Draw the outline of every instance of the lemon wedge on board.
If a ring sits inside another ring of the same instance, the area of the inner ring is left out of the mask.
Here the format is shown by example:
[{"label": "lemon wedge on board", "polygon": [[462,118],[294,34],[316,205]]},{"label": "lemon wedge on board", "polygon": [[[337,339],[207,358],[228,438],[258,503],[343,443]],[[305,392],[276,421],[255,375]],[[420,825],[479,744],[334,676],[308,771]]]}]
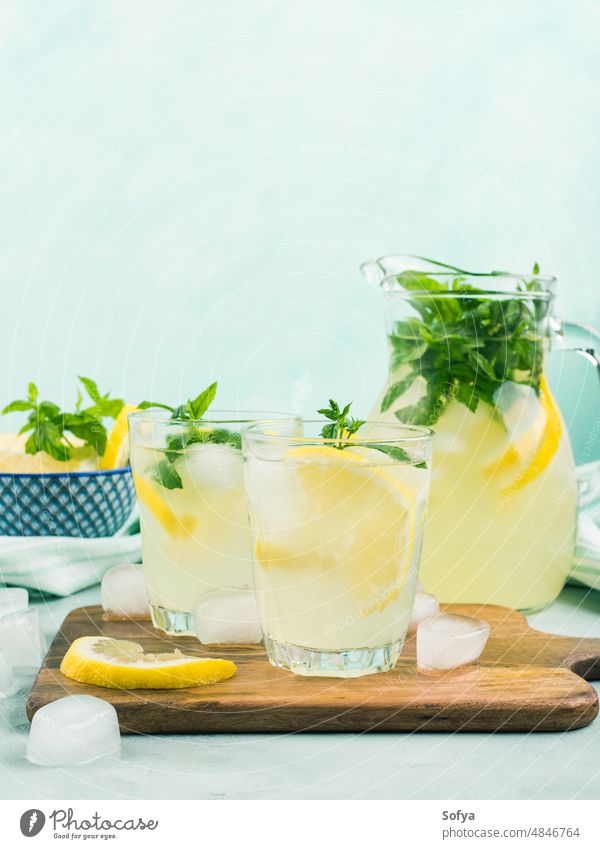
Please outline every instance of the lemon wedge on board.
[{"label": "lemon wedge on board", "polygon": [[99,636],[77,638],[69,648],[60,665],[60,671],[66,676],[79,682],[116,689],[130,690],[135,689],[175,689],[216,683],[232,677],[237,671],[236,665],[229,660],[201,658],[185,655],[178,650],[167,653],[145,653],[141,645],[135,642]]}]

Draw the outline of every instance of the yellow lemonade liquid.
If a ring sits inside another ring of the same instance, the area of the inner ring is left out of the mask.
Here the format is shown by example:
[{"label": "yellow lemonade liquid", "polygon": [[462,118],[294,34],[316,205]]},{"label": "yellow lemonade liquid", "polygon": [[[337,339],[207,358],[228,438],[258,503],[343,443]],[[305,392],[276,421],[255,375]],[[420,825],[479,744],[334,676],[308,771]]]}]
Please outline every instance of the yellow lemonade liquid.
[{"label": "yellow lemonade liquid", "polygon": [[[576,517],[576,487],[573,458],[564,423],[543,375],[538,396],[530,386],[504,383],[496,407],[480,402],[475,412],[451,399],[434,425],[431,489],[420,576],[426,590],[444,602],[489,603],[530,610],[544,606],[558,595],[571,569]],[[382,415],[380,398],[370,418],[392,422],[398,421],[393,412],[414,402],[420,391],[419,377],[409,391]]]},{"label": "yellow lemonade liquid", "polygon": [[190,618],[205,593],[224,588],[245,588],[253,586],[249,524],[243,486],[243,463],[241,451],[226,445],[191,445],[174,465],[182,481],[182,488],[167,489],[155,480],[157,465],[165,455],[162,451],[137,445],[132,447],[132,464],[140,512],[143,564],[144,574],[155,624],[169,632],[169,620],[180,623],[172,629],[180,633],[193,633]]},{"label": "yellow lemonade liquid", "polygon": [[337,652],[393,646],[398,654],[408,625],[415,592],[424,521],[429,470],[394,461],[378,450],[356,446],[338,450],[329,446],[309,445],[289,448],[280,460],[246,457],[246,481],[252,524],[255,564],[255,585],[263,629],[267,640],[310,650]]}]

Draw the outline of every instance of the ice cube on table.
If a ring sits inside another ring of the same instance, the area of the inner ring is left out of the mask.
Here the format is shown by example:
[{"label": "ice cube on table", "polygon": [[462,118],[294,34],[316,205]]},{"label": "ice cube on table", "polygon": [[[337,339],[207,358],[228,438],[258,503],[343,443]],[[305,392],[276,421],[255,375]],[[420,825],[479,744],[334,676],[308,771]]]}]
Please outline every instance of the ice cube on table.
[{"label": "ice cube on table", "polygon": [[101,603],[105,612],[111,616],[121,618],[141,617],[149,616],[149,606],[142,566],[135,564],[123,564],[112,567],[104,576],[101,585]]},{"label": "ice cube on table", "polygon": [[483,651],[489,636],[490,630],[489,624],[481,620],[455,614],[439,614],[420,623],[417,628],[416,646],[418,667],[425,669],[440,670],[447,670],[471,663],[478,659]]},{"label": "ice cube on table", "polygon": [[230,446],[219,444],[196,444],[188,447],[176,463],[176,468],[182,480],[183,488],[229,490],[240,489],[243,485],[243,459],[241,451]]},{"label": "ice cube on table", "polygon": [[87,763],[102,757],[118,754],[120,747],[120,734],[116,710],[111,704],[99,698],[86,695],[75,695],[61,698],[42,707],[34,714],[31,724],[27,749],[27,759],[32,763],[42,766],[70,766]]},{"label": "ice cube on table", "polygon": [[195,634],[202,644],[259,644],[262,640],[262,634],[255,594],[250,590],[221,589],[206,593],[196,609],[194,619]]},{"label": "ice cube on table", "polygon": [[5,615],[0,618],[0,650],[7,661],[16,672],[21,671],[38,670],[44,658],[46,647],[41,630],[38,609],[30,607],[26,610]]},{"label": "ice cube on table", "polygon": [[419,624],[425,620],[434,616],[439,613],[439,603],[434,595],[419,591],[416,593],[409,624],[409,630],[415,630]]},{"label": "ice cube on table", "polygon": [[0,618],[6,614],[19,612],[27,609],[29,604],[29,595],[27,590],[23,588],[7,588],[0,588]]},{"label": "ice cube on table", "polygon": [[2,652],[0,652],[0,699],[9,697],[19,690],[19,683],[15,675],[11,665],[10,665]]}]

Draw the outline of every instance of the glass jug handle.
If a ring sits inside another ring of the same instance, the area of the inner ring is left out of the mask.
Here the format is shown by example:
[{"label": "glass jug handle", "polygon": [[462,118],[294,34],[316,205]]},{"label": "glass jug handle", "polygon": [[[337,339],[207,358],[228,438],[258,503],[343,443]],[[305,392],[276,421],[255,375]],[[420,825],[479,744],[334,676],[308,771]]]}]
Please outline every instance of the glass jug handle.
[{"label": "glass jug handle", "polygon": [[[553,350],[573,351],[586,357],[595,366],[600,379],[600,332],[591,326],[567,321],[557,323],[553,344]],[[580,510],[600,497],[600,461],[593,461],[577,467],[578,481],[578,500]],[[599,419],[593,425],[594,431],[599,427]]]}]

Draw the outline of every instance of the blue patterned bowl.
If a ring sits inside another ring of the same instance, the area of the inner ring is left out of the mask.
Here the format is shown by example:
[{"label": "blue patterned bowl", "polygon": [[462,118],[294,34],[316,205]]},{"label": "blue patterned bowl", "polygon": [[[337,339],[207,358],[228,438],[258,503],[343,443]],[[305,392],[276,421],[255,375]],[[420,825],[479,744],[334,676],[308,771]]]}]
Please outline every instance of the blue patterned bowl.
[{"label": "blue patterned bowl", "polygon": [[123,525],[129,516],[135,503],[135,491],[130,468],[112,470],[63,473],[30,473],[0,474],[0,534],[11,536],[39,536],[104,537],[114,535]]}]

